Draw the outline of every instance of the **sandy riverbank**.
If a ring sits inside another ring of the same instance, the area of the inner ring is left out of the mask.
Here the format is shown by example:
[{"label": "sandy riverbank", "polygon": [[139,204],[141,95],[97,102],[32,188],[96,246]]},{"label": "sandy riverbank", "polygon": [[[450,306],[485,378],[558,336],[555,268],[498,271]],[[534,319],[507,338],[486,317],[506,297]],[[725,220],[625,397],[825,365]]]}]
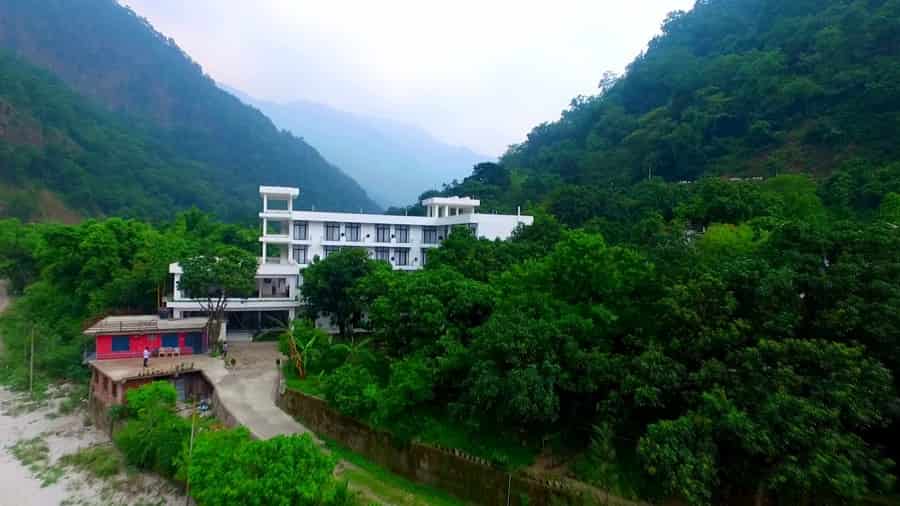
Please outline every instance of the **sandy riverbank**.
[{"label": "sandy riverbank", "polygon": [[[171,485],[157,477],[123,469],[118,475],[101,479],[74,468],[59,466],[60,457],[97,445],[109,445],[109,439],[105,433],[86,423],[84,411],[76,409],[70,414],[60,415],[59,406],[64,399],[60,398],[29,406],[24,397],[0,388],[0,506],[147,506],[184,505],[184,500]],[[45,442],[48,450],[46,462],[29,468],[13,455],[12,449],[18,442],[30,440]],[[59,474],[56,481],[48,484],[46,476],[47,469]]]},{"label": "sandy riverbank", "polygon": [[[149,506],[184,505],[184,500],[171,485],[155,476],[124,470],[113,477],[100,479],[76,469],[58,465],[61,457],[97,445],[109,445],[109,438],[105,433],[86,423],[86,414],[78,405],[67,414],[60,413],[60,406],[65,400],[64,392],[57,389],[57,397],[33,404],[24,396],[0,387],[0,506]],[[12,448],[25,440],[47,450],[44,458],[29,467],[13,454]],[[0,313],[6,308],[9,302],[5,282],[0,279]],[[0,353],[2,353],[2,336],[0,336]]]}]

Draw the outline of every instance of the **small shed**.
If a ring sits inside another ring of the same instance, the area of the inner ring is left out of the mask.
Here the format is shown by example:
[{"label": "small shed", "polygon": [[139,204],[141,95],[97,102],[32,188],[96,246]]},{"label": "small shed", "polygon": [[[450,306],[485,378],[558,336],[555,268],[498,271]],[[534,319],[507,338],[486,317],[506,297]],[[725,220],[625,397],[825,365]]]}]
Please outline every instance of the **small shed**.
[{"label": "small shed", "polygon": [[110,316],[102,319],[84,331],[86,335],[95,336],[96,360],[120,359],[141,357],[146,346],[153,355],[168,353],[183,355],[199,354],[208,351],[208,341],[206,331],[208,317],[197,317],[178,319],[161,318],[157,315],[133,315],[129,316]]}]

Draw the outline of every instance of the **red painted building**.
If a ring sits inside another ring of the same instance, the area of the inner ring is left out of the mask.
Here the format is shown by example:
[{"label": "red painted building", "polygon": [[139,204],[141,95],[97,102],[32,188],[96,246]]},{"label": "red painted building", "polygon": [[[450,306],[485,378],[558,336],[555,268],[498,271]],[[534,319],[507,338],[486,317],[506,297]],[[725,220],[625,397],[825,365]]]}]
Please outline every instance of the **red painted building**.
[{"label": "red painted building", "polygon": [[154,357],[161,352],[176,352],[181,355],[204,353],[209,349],[206,332],[207,318],[162,319],[155,315],[141,315],[139,316],[115,316],[107,317],[85,330],[86,335],[95,336],[96,352],[95,359],[100,360],[142,357],[144,349],[148,348]]}]

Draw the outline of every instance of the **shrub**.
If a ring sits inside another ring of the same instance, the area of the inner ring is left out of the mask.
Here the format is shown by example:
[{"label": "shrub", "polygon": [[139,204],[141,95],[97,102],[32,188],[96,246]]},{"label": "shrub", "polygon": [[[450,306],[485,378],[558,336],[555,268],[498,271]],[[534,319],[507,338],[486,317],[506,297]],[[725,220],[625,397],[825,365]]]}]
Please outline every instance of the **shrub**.
[{"label": "shrub", "polygon": [[330,375],[326,376],[323,382],[323,388],[326,398],[330,404],[343,413],[353,417],[364,418],[375,410],[380,393],[376,380],[369,370],[358,365],[348,363],[338,368]]},{"label": "shrub", "polygon": [[186,467],[193,495],[199,505],[214,506],[238,504],[307,505],[335,506],[352,504],[352,498],[345,484],[338,483],[333,476],[335,461],[319,449],[309,435],[280,436],[266,441],[251,440],[245,428],[233,430],[206,432],[197,437],[191,458]]},{"label": "shrub", "polygon": [[424,358],[420,356],[410,356],[391,365],[391,371],[389,383],[383,390],[378,403],[377,420],[382,421],[388,420],[408,411],[411,407],[434,399],[434,373],[430,363]]},{"label": "shrub", "polygon": [[174,387],[166,382],[154,382],[127,392],[129,422],[113,436],[115,443],[124,455],[128,463],[140,468],[153,470],[166,477],[174,477],[176,470],[176,463],[184,440],[188,438],[191,430],[190,421],[179,417],[174,410],[177,393]]},{"label": "shrub", "polygon": [[97,477],[104,478],[118,474],[123,468],[122,456],[113,448],[108,446],[96,446],[83,449],[75,453],[62,456],[59,461],[63,465],[69,465],[88,472]]},{"label": "shrub", "polygon": [[166,477],[174,477],[176,470],[176,462],[179,456],[183,441],[189,438],[191,428],[189,420],[183,419],[173,413],[163,412],[153,416],[148,416],[130,420],[114,436],[115,443],[125,456],[127,462],[139,468],[152,470]]},{"label": "shrub", "polygon": [[156,381],[127,392],[126,397],[129,415],[132,417],[136,417],[142,414],[160,411],[174,411],[177,399],[177,392],[175,388],[171,383],[163,381]]}]

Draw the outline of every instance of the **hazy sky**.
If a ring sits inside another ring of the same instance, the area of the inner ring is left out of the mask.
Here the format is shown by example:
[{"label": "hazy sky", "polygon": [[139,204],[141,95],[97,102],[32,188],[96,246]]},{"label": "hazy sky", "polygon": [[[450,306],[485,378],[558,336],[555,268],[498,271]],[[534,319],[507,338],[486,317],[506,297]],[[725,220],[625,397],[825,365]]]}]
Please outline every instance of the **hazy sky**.
[{"label": "hazy sky", "polygon": [[452,1],[408,0],[121,0],[173,39],[215,79],[258,98],[277,101],[307,99],[356,113],[377,115],[420,125],[444,141],[467,146],[492,157],[501,154],[509,144],[521,142],[533,125],[556,119],[574,95],[594,93],[604,70],[622,71],[657,32],[668,11],[691,8],[694,0],[458,0]]}]

